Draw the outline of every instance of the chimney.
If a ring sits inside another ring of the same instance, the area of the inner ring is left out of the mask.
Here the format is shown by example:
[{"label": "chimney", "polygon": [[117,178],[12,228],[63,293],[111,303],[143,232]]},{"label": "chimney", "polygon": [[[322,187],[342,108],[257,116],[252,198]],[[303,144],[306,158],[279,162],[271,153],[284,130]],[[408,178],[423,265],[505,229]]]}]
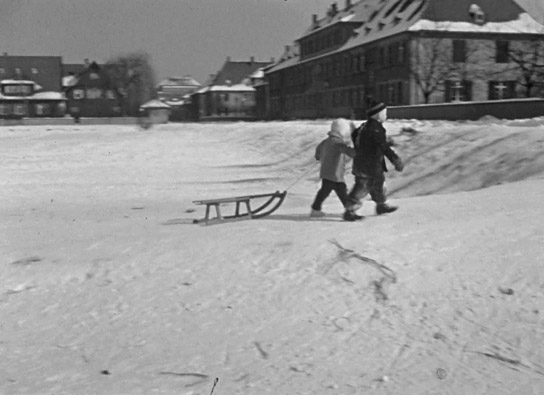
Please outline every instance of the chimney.
[{"label": "chimney", "polygon": [[274,63],[275,62],[275,58],[273,57],[271,57],[270,62],[270,63]]},{"label": "chimney", "polygon": [[345,10],[349,10],[350,9],[352,5],[351,0],[345,0]]},{"label": "chimney", "polygon": [[255,60],[254,56],[251,56],[250,58],[250,62],[251,64],[255,62]]},{"label": "chimney", "polygon": [[335,16],[338,12],[338,8],[337,3],[333,3],[331,6],[331,16]]},{"label": "chimney", "polygon": [[226,57],[226,62],[230,62],[231,61],[231,57],[229,56]]},{"label": "chimney", "polygon": [[285,45],[285,52],[289,52],[290,50],[290,45]]},{"label": "chimney", "polygon": [[315,25],[317,24],[318,19],[318,15],[316,14],[312,14],[312,24]]}]

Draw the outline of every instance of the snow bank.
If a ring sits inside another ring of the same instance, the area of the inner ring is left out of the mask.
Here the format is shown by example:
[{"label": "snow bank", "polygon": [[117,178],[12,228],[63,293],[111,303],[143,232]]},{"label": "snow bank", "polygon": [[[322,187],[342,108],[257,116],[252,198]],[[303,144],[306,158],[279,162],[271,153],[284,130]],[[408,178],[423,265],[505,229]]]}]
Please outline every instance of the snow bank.
[{"label": "snow bank", "polygon": [[[209,394],[215,378],[220,378],[213,394],[343,394],[380,393],[539,394],[544,384],[542,261],[544,257],[542,152],[541,124],[534,120],[512,125],[508,121],[451,123],[411,120],[385,124],[407,164],[405,174],[391,173],[387,185],[401,210],[390,216],[375,217],[370,201],[360,210],[367,218],[358,224],[342,222],[340,203],[331,195],[324,208],[330,214],[322,219],[308,219],[309,205],[319,185],[312,151],[327,132],[330,121],[163,125],[144,131],[131,126],[67,126],[5,127],[0,129],[0,249],[0,328],[0,394]],[[192,205],[191,200],[285,189],[298,178],[281,209],[265,219],[205,226],[193,225],[191,219],[203,216],[203,208]]]}]

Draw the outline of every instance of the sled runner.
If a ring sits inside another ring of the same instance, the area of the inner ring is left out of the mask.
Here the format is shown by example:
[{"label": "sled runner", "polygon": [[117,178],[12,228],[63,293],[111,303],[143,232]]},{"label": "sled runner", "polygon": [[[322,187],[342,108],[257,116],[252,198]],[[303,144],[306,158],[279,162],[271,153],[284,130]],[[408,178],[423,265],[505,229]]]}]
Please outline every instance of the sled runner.
[{"label": "sled runner", "polygon": [[[194,204],[199,205],[205,205],[206,207],[205,217],[200,220],[194,220],[193,223],[207,223],[210,219],[210,210],[211,206],[215,206],[216,216],[214,219],[220,220],[238,218],[247,218],[251,219],[260,218],[268,215],[277,210],[283,202],[288,191],[277,192],[267,194],[251,195],[226,198],[202,200],[193,201]],[[230,203],[235,203],[235,213],[232,215],[223,216],[221,212],[220,206]],[[258,207],[253,210],[251,206],[251,202],[257,200],[261,200],[264,199],[268,199]],[[240,207],[243,203],[245,207],[245,211],[241,212]]]}]

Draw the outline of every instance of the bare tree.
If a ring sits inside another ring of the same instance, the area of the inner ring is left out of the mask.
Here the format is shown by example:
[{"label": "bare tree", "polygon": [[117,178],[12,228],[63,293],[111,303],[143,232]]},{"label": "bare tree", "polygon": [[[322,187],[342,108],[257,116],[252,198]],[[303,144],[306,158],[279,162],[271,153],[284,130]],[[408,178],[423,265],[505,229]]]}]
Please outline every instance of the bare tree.
[{"label": "bare tree", "polygon": [[535,40],[535,41],[515,43],[508,51],[508,60],[512,65],[512,69],[518,70],[520,75],[517,83],[524,88],[524,93],[526,97],[532,97],[536,91],[541,91],[544,86],[544,42],[541,40]]},{"label": "bare tree", "polygon": [[152,65],[150,56],[144,52],[135,52],[117,56],[106,62],[106,68],[115,86],[121,93],[123,97],[124,115],[138,116],[140,106],[156,96],[155,89],[155,74]]},{"label": "bare tree", "polygon": [[435,37],[429,38],[421,37],[414,41],[413,53],[410,62],[410,73],[411,77],[415,82],[423,97],[424,103],[429,103],[432,94],[436,92],[443,92],[445,89],[445,82],[450,79],[467,79],[477,50],[474,46],[470,46],[469,41],[465,42],[465,55],[462,62],[454,62],[453,55],[452,40],[447,38],[439,38]]}]

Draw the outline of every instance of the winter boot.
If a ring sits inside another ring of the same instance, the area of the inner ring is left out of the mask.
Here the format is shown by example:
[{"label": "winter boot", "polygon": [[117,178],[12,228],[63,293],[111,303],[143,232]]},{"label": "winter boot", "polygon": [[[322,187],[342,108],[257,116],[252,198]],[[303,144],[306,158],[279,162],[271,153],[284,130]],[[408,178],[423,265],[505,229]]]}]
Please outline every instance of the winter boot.
[{"label": "winter boot", "polygon": [[343,216],[343,219],[346,221],[352,222],[363,219],[365,217],[358,215],[351,211],[346,211]]},{"label": "winter boot", "polygon": [[326,214],[321,211],[312,209],[310,213],[310,217],[315,218],[320,218],[325,216]]},{"label": "winter boot", "polygon": [[383,204],[378,204],[376,207],[376,211],[377,215],[380,215],[394,212],[395,211],[399,208],[395,206],[391,206],[386,203],[381,203]]}]

